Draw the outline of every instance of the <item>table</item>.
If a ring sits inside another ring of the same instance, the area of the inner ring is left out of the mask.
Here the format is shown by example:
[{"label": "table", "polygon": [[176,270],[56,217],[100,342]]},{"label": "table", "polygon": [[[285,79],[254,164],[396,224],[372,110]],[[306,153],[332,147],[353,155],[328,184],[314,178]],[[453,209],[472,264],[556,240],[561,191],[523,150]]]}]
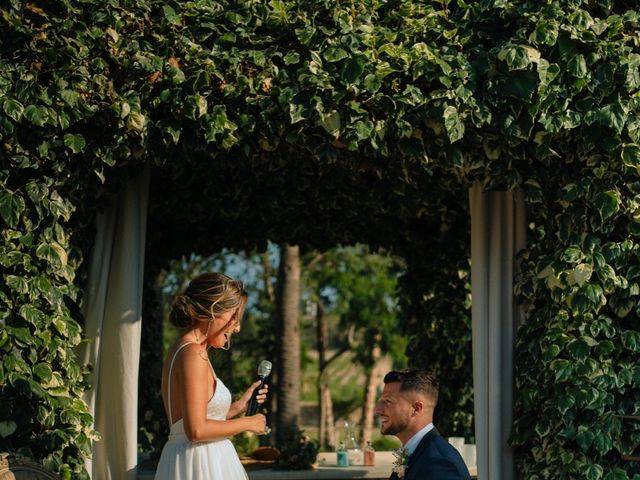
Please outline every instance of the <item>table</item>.
[{"label": "table", "polygon": [[[249,470],[248,473],[250,480],[305,480],[309,479],[328,480],[364,479],[387,480],[391,473],[394,457],[391,451],[382,451],[375,454],[375,466],[360,466],[338,467],[336,464],[336,454],[333,452],[327,452],[319,453],[317,466],[314,470],[289,471],[277,470],[270,468],[255,470]],[[470,471],[472,478],[476,478],[476,469],[474,466]]]},{"label": "table", "polygon": [[[381,451],[375,453],[375,466],[362,466],[336,467],[336,452],[323,452],[318,454],[317,468],[310,470],[287,471],[270,468],[263,468],[255,470],[248,469],[247,473],[251,480],[341,480],[354,479],[387,480],[391,473],[394,457],[391,451]],[[155,469],[147,465],[138,468],[138,480],[153,480]],[[472,478],[477,478],[476,467],[469,468]]]}]

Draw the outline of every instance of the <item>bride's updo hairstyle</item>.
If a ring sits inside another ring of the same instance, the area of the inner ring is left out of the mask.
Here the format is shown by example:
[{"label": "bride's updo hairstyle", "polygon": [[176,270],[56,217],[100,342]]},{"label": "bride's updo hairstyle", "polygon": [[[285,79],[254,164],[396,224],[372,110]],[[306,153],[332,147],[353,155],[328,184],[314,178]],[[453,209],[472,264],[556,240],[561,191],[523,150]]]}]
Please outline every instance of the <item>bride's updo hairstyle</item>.
[{"label": "bride's updo hairstyle", "polygon": [[247,296],[241,281],[233,279],[224,274],[215,272],[206,272],[192,279],[185,292],[176,296],[173,301],[170,316],[171,323],[180,328],[191,328],[198,322],[209,322],[228,311],[238,310],[232,321],[240,321],[244,312]]}]

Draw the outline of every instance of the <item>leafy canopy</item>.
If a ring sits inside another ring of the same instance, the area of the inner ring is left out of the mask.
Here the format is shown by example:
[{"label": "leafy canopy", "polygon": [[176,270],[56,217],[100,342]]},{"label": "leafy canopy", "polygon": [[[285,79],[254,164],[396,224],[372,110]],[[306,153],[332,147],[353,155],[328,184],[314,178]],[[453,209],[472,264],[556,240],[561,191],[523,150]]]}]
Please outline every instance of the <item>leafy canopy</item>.
[{"label": "leafy canopy", "polygon": [[[252,199],[278,199],[274,209],[256,208],[258,221],[245,243],[258,243],[260,226],[276,242],[288,235],[301,244],[322,241],[313,226],[331,225],[327,242],[374,238],[405,253],[424,236],[440,232],[429,245],[450,252],[462,252],[459,239],[464,186],[476,178],[489,188],[524,187],[533,223],[518,290],[529,308],[527,325],[519,332],[517,385],[519,392],[513,441],[519,448],[520,468],[527,478],[629,478],[619,454],[638,442],[637,431],[623,430],[617,415],[638,413],[636,252],[638,188],[640,59],[637,2],[601,0],[443,2],[439,1],[220,1],[162,2],[151,0],[93,2],[60,0],[38,4],[11,0],[0,6],[0,186],[0,217],[2,221],[0,308],[1,390],[5,408],[0,416],[1,447],[34,454],[69,477],[84,475],[80,457],[90,448],[90,419],[80,398],[85,378],[70,349],[80,340],[80,292],[95,210],[132,173],[148,162],[179,200],[196,211],[189,218],[170,208],[166,228],[193,232],[182,248],[204,245],[207,221],[222,219],[233,227],[235,212],[251,211]],[[312,223],[298,212],[309,203],[308,193],[315,200],[339,198]],[[232,200],[214,213],[206,202],[217,195]],[[204,179],[217,176],[218,191],[199,188]],[[330,188],[333,177],[339,186],[360,186],[349,195]],[[235,163],[244,177],[220,177]],[[241,243],[241,223],[229,236]],[[268,226],[275,210],[284,221]],[[284,185],[288,195],[272,193]],[[158,206],[176,206],[164,198]]]}]

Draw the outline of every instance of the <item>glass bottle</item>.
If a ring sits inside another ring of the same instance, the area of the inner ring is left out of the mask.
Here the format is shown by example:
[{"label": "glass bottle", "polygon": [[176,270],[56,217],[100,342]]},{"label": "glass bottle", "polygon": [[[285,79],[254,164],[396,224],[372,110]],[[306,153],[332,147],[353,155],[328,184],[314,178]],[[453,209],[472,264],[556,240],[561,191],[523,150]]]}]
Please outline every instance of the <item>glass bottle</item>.
[{"label": "glass bottle", "polygon": [[364,465],[369,466],[373,466],[375,463],[375,450],[370,441],[366,441],[368,442],[364,448]]},{"label": "glass bottle", "polygon": [[358,442],[357,442],[355,433],[354,429],[350,426],[349,422],[345,422],[345,436],[346,448],[349,461],[349,465],[360,466],[364,464],[364,458],[362,450]]},{"label": "glass bottle", "polygon": [[345,449],[344,442],[340,442],[339,446],[336,452],[337,456],[337,466],[341,467],[345,467],[349,466],[349,462],[348,457],[347,450]]}]

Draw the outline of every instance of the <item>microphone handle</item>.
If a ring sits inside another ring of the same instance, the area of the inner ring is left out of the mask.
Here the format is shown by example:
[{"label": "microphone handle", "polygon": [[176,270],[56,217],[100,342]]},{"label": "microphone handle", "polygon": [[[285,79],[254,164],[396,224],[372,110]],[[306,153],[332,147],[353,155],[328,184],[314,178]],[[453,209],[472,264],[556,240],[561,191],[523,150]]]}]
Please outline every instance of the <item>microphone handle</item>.
[{"label": "microphone handle", "polygon": [[261,378],[260,384],[255,388],[248,403],[247,411],[246,412],[246,416],[251,416],[256,414],[259,406],[257,401],[257,397],[260,390],[264,384],[265,380]]}]

